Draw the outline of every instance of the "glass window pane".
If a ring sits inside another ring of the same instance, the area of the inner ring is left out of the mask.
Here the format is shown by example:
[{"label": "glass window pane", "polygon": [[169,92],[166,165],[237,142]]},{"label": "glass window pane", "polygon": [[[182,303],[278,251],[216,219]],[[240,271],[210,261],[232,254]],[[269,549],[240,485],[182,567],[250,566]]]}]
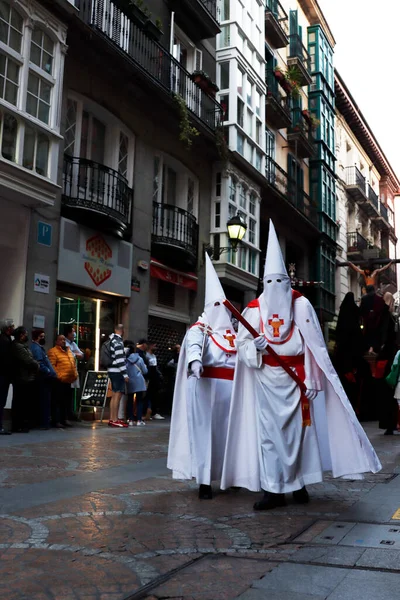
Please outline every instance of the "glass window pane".
[{"label": "glass window pane", "polygon": [[49,106],[41,101],[39,101],[39,105],[38,118],[45,123],[48,123],[49,119]]},{"label": "glass window pane", "polygon": [[43,81],[41,81],[40,90],[40,99],[49,104],[50,104],[51,92],[51,86],[46,83]]},{"label": "glass window pane", "polygon": [[228,89],[229,87],[229,63],[227,60],[226,62],[222,62],[220,65],[220,87],[223,91],[223,89]]},{"label": "glass window pane", "polygon": [[53,57],[49,54],[47,52],[43,52],[42,66],[41,64],[41,66],[43,70],[50,74],[51,74],[52,69],[52,65]]},{"label": "glass window pane", "polygon": [[43,134],[39,133],[37,137],[36,167],[36,172],[44,176],[47,176],[48,165],[49,145],[49,141],[47,137]]},{"label": "glass window pane", "polygon": [[38,101],[35,97],[28,93],[27,96],[26,111],[33,116],[37,117],[37,109]]},{"label": "glass window pane", "polygon": [[0,0],[0,19],[1,19],[8,23],[9,22],[10,12],[11,7],[8,3],[2,0],[1,2]]},{"label": "glass window pane", "polygon": [[6,65],[6,59],[5,55],[1,54],[0,55],[0,74],[5,75]]},{"label": "glass window pane", "polygon": [[0,20],[0,41],[6,44],[7,44],[8,40],[8,29],[7,24]]},{"label": "glass window pane", "polygon": [[53,54],[53,50],[54,46],[53,42],[49,36],[45,34],[43,34],[43,46],[44,50],[48,52],[49,54]]},{"label": "glass window pane", "polygon": [[31,44],[31,49],[30,58],[31,62],[37,65],[38,66],[40,66],[41,55],[41,51],[39,47],[33,44]]},{"label": "glass window pane", "polygon": [[31,73],[30,73],[28,81],[28,91],[37,96],[38,96],[39,92],[39,78]]},{"label": "glass window pane", "polygon": [[9,59],[8,58],[7,74],[7,78],[11,80],[12,82],[17,83],[18,83],[19,75],[19,66],[13,60]]},{"label": "glass window pane", "polygon": [[35,145],[36,135],[35,130],[25,125],[24,147],[23,156],[23,166],[28,169],[33,170],[34,156]]},{"label": "glass window pane", "polygon": [[4,99],[14,105],[16,105],[17,102],[18,86],[17,86],[11,82],[7,81],[9,82],[6,82],[5,90]]},{"label": "glass window pane", "polygon": [[41,46],[42,44],[42,33],[40,29],[35,28],[32,33],[32,41],[35,42],[36,45]]},{"label": "glass window pane", "polygon": [[2,147],[1,146],[2,156],[6,159],[15,162],[16,146],[17,135],[18,125],[17,121],[12,115],[5,114],[3,118]]},{"label": "glass window pane", "polygon": [[10,29],[9,42],[9,46],[15,50],[15,51],[20,52],[21,48],[21,34],[12,28]]}]

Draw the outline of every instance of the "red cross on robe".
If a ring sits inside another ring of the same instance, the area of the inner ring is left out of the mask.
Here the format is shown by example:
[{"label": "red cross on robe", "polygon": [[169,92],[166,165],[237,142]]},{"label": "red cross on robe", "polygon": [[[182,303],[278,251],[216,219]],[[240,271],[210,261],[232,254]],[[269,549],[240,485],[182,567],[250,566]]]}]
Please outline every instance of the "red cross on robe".
[{"label": "red cross on robe", "polygon": [[271,319],[268,320],[268,324],[273,327],[273,337],[275,338],[279,338],[280,336],[280,327],[286,323],[283,319],[280,319],[278,314],[273,314]]},{"label": "red cross on robe", "polygon": [[234,334],[232,334],[230,330],[226,330],[226,335],[222,336],[228,341],[230,347],[233,348],[235,348],[234,339],[235,341],[236,337]]}]

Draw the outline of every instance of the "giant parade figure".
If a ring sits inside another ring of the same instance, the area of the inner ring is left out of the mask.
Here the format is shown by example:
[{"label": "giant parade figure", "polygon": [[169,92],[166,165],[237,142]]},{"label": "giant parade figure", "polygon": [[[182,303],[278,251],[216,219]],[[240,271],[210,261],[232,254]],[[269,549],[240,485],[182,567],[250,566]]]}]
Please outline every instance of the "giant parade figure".
[{"label": "giant parade figure", "polygon": [[183,342],[178,363],[173,405],[167,467],[173,471],[173,477],[179,479],[190,479],[194,477],[199,485],[199,498],[204,499],[212,499],[211,481],[221,479],[227,429],[236,355],[235,341],[236,337],[230,313],[224,306],[225,294],[209,256],[206,253],[206,283],[205,306],[203,314],[187,333]]},{"label": "giant parade figure", "polygon": [[264,291],[259,298],[251,302],[241,317],[237,340],[238,358],[232,396],[221,489],[238,486],[254,491],[264,490],[264,497],[254,505],[254,510],[266,510],[285,505],[285,493],[293,492],[294,500],[305,504],[309,499],[306,485],[322,481],[324,471],[331,471],[334,477],[361,479],[364,472],[378,472],[381,468],[381,464],[356,416],[330,360],[316,313],[307,299],[292,289],[272,220],[270,226],[264,276]]}]

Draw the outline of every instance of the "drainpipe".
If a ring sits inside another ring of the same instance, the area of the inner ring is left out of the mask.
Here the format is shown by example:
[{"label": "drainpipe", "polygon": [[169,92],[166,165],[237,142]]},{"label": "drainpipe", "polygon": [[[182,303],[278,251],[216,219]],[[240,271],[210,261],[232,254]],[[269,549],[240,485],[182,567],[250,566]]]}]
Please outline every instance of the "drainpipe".
[{"label": "drainpipe", "polygon": [[173,56],[174,38],[174,20],[175,12],[172,11],[171,14],[170,34],[170,54],[172,54]]}]

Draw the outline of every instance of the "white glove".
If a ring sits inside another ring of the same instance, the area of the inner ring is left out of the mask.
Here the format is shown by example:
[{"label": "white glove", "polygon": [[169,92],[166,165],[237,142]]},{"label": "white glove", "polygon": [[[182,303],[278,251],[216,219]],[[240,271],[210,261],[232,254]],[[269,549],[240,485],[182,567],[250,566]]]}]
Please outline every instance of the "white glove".
[{"label": "white glove", "polygon": [[310,401],[313,401],[316,397],[318,393],[318,391],[313,389],[307,389],[305,393],[306,398]]},{"label": "white glove", "polygon": [[268,344],[268,342],[264,335],[260,335],[260,336],[254,339],[253,341],[256,348],[260,351],[264,350]]},{"label": "white glove", "polygon": [[201,362],[202,361],[196,360],[190,364],[190,371],[191,375],[197,378],[199,380],[203,371],[203,366]]}]

